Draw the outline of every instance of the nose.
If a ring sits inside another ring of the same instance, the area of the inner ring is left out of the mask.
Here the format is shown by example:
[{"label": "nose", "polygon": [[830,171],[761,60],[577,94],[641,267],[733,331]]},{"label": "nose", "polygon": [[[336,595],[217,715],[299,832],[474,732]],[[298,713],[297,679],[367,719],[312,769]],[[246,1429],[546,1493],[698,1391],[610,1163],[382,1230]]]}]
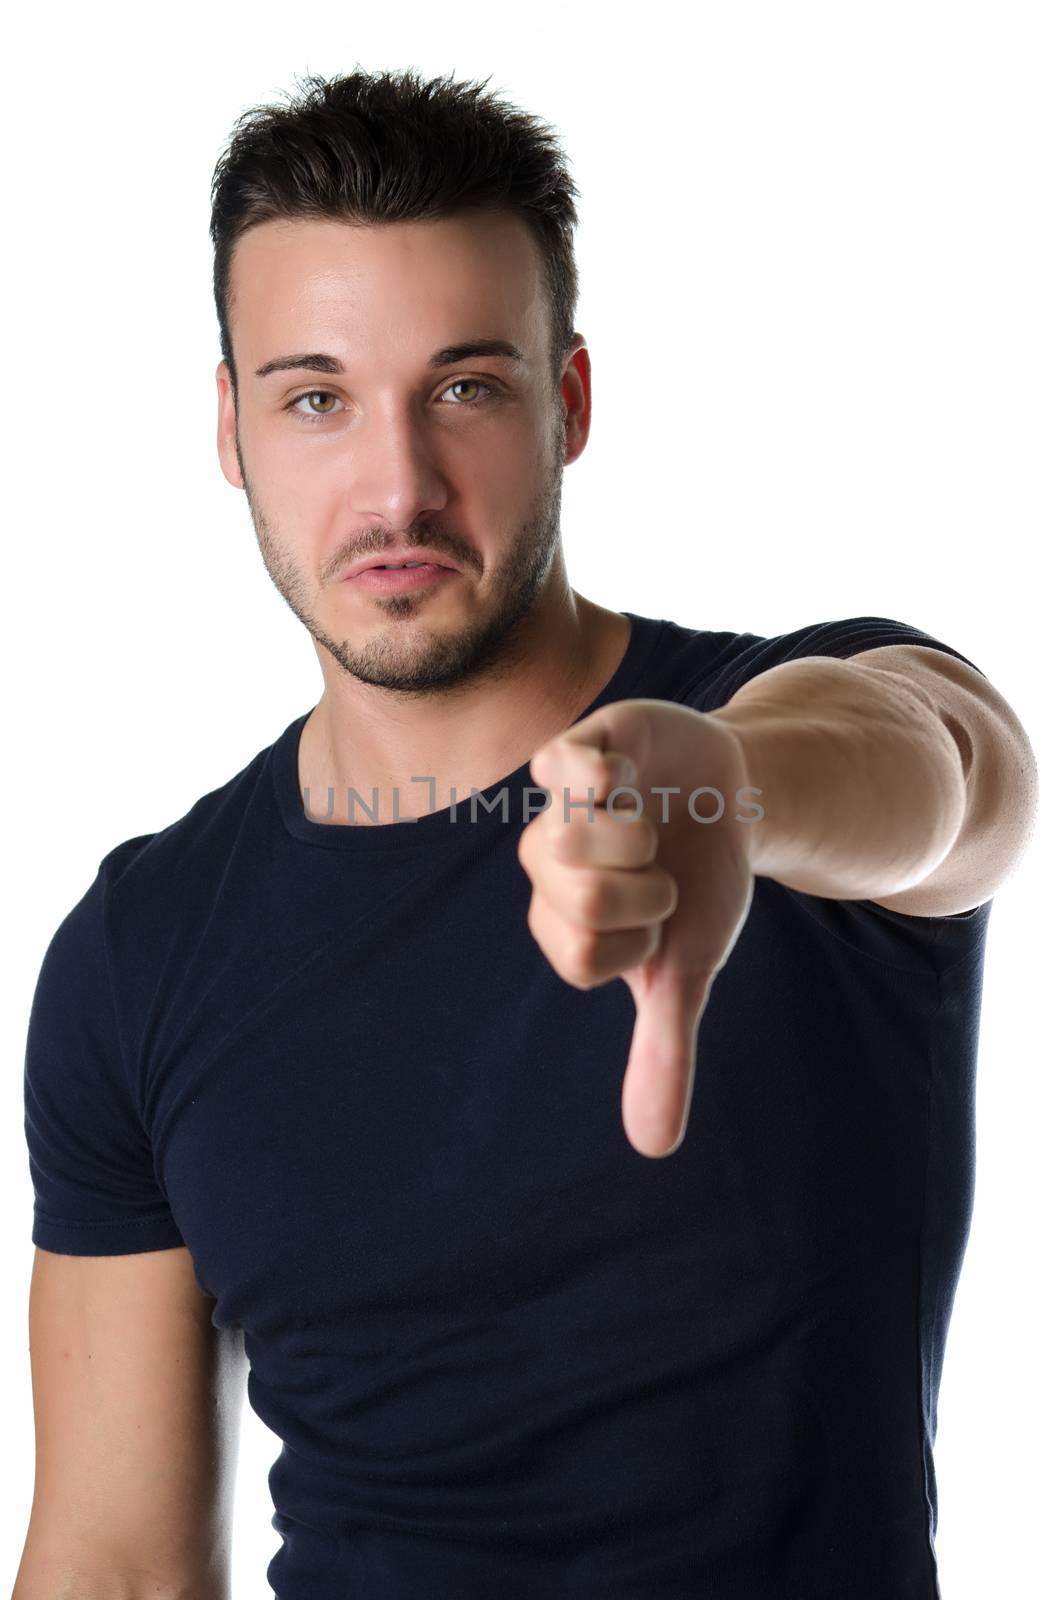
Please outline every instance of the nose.
[{"label": "nose", "polygon": [[429,438],[427,422],[416,417],[411,407],[406,408],[394,403],[374,407],[350,433],[350,446],[345,468],[351,488],[355,516],[382,519],[387,526],[397,529],[412,527],[427,513],[444,510],[450,492]]}]

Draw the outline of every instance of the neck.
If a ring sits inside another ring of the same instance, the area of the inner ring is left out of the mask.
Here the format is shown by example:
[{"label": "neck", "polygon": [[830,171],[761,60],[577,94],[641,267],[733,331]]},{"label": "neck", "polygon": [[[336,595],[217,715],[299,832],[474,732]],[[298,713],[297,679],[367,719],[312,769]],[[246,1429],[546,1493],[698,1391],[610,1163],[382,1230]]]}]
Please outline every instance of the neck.
[{"label": "neck", "polygon": [[[316,820],[327,816],[329,787],[334,790],[334,824],[371,823],[364,807],[377,807],[378,822],[422,816],[489,787],[523,765],[541,745],[570,725],[610,680],[627,647],[631,625],[623,614],[607,610],[568,589],[562,602],[527,615],[508,658],[493,671],[445,691],[418,695],[397,693],[359,682],[328,657],[323,696],[306,721],[299,746],[299,783],[304,804]],[[362,797],[351,817],[347,810],[347,793],[352,788]]]}]

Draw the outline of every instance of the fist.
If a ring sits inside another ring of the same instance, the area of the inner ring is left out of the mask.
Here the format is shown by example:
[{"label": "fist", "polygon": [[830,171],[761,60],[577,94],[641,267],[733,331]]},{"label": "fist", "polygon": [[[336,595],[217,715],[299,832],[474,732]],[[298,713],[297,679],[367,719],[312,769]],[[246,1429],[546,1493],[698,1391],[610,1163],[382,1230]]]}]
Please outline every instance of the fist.
[{"label": "fist", "polygon": [[531,778],[550,794],[550,804],[523,829],[517,857],[533,884],[527,926],[559,977],[582,990],[622,977],[632,992],[637,1012],[621,1094],[626,1135],[640,1154],[656,1157],[672,1153],[683,1141],[694,1082],[699,1025],[715,975],[727,959],[747,916],[753,892],[752,827],[736,791],[749,785],[742,745],[734,729],[706,714],[666,701],[640,699],[607,705],[540,748],[530,762]]}]

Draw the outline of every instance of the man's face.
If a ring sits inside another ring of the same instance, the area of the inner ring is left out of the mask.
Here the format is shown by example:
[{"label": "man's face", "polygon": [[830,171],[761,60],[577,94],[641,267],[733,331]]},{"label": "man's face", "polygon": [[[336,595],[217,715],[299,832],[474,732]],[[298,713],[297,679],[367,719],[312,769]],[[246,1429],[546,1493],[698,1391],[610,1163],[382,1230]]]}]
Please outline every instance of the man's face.
[{"label": "man's face", "polygon": [[[588,353],[579,337],[557,393],[549,374],[547,309],[533,237],[521,218],[508,214],[467,212],[458,218],[366,228],[333,221],[268,222],[242,235],[233,254],[230,326],[240,391],[237,416],[226,366],[218,365],[218,446],[225,475],[246,493],[265,566],[277,588],[317,643],[345,672],[368,684],[415,692],[446,689],[505,659],[520,624],[561,562],[559,521],[563,467],[585,447],[590,407]],[[409,591],[380,592],[343,576],[352,563],[369,556],[381,563],[415,559],[419,548],[433,550],[457,569]],[[430,358],[443,348],[487,338],[508,341],[526,360],[479,354],[434,367]],[[257,370],[278,359],[308,353],[330,356],[343,370]]]}]

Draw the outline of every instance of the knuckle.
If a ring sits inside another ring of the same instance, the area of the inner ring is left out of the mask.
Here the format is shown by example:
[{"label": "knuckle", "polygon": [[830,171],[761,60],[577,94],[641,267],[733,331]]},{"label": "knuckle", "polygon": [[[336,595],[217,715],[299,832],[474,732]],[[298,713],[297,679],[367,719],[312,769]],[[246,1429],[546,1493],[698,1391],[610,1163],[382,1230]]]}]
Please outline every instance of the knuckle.
[{"label": "knuckle", "polygon": [[532,855],[534,847],[534,840],[531,836],[533,831],[533,823],[529,823],[521,832],[517,844],[516,854],[519,862],[525,870],[529,870],[529,859]]},{"label": "knuckle", "polygon": [[564,970],[569,982],[576,987],[584,989],[593,987],[596,981],[597,941],[593,934],[575,933],[568,941],[564,964]]},{"label": "knuckle", "polygon": [[553,859],[561,864],[568,865],[577,864],[581,856],[581,840],[576,834],[575,828],[568,824],[557,823],[553,827],[550,837],[550,849]]},{"label": "knuckle", "polygon": [[645,863],[651,862],[655,857],[658,847],[658,831],[651,819],[643,815],[636,823],[637,841]]},{"label": "knuckle", "polygon": [[610,899],[609,889],[605,881],[596,873],[586,872],[575,881],[571,891],[571,902],[572,914],[579,923],[594,927],[602,921],[606,915]]},{"label": "knuckle", "polygon": [[659,869],[655,880],[658,890],[660,908],[669,913],[676,909],[679,897],[678,885],[676,880],[671,873]]},{"label": "knuckle", "polygon": [[637,818],[618,811],[609,821],[624,852],[635,865],[648,864],[655,856],[658,842],[656,830],[651,820],[644,814]]}]

